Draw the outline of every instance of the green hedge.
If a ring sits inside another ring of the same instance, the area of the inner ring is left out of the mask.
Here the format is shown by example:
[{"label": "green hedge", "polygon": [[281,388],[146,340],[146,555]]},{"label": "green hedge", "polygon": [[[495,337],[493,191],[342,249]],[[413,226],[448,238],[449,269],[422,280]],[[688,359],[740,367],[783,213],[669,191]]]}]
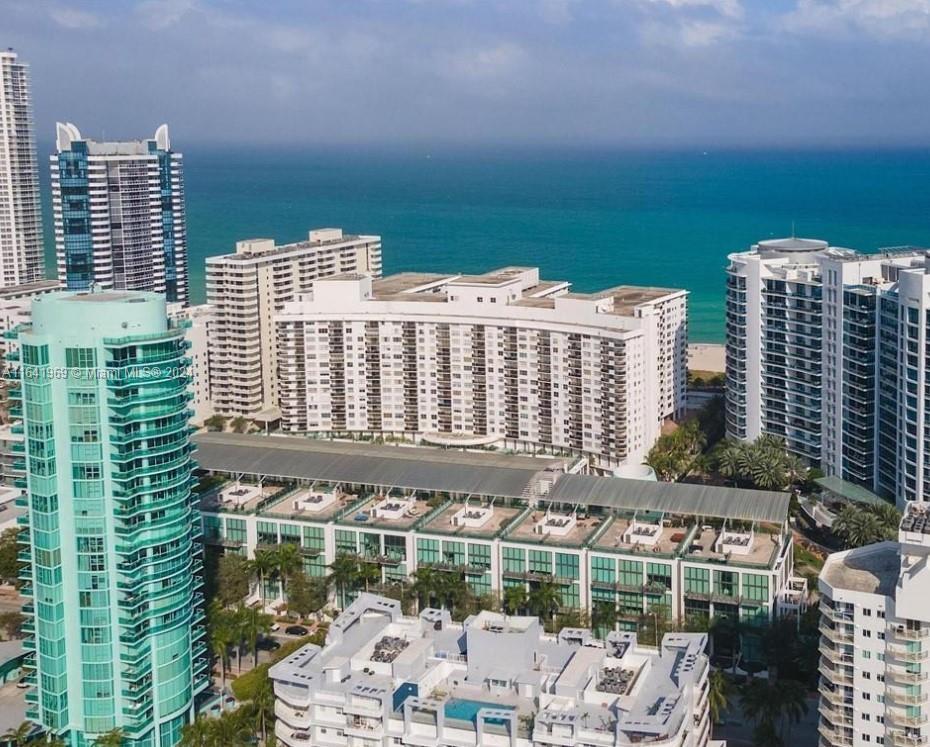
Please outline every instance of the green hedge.
[{"label": "green hedge", "polygon": [[259,690],[268,676],[268,671],[272,665],[293,653],[308,643],[314,643],[318,645],[323,645],[327,631],[326,627],[321,627],[313,634],[288,642],[272,653],[271,661],[260,665],[232,681],[231,686],[233,693],[238,701],[250,701]]}]

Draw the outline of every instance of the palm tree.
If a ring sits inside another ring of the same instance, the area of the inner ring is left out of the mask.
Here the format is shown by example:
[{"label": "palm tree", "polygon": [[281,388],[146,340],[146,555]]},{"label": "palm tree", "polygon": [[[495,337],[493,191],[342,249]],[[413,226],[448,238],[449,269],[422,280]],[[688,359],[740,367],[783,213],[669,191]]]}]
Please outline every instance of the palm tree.
[{"label": "palm tree", "polygon": [[331,572],[327,577],[327,584],[335,586],[337,591],[337,604],[340,608],[344,608],[346,591],[349,586],[353,586],[356,582],[358,577],[358,563],[354,556],[340,552],[329,566]]},{"label": "palm tree", "polygon": [[357,582],[364,585],[365,591],[369,591],[372,584],[380,583],[382,575],[380,566],[374,563],[364,562],[359,562],[357,570]]},{"label": "palm tree", "polygon": [[199,714],[192,723],[184,725],[181,732],[181,736],[180,747],[212,747],[212,720],[205,716]]},{"label": "palm tree", "polygon": [[219,660],[221,671],[221,710],[225,704],[226,682],[226,675],[229,659],[229,646],[233,644],[235,640],[234,634],[228,625],[220,625],[212,632],[211,641],[212,652]]},{"label": "palm tree", "polygon": [[270,680],[266,676],[263,680],[253,697],[251,704],[254,710],[254,728],[262,735],[262,739],[266,744],[268,740],[268,728],[270,724],[273,727],[275,717],[274,715],[275,701],[274,690]]},{"label": "palm tree", "polygon": [[784,488],[787,483],[787,478],[782,463],[784,455],[766,450],[757,450],[750,468],[750,474],[755,485],[761,489],[772,490]]},{"label": "palm tree", "polygon": [[224,714],[218,718],[212,720],[211,729],[211,735],[214,745],[226,747],[250,747],[253,737],[252,728],[245,717],[246,713],[242,709]]},{"label": "palm tree", "polygon": [[746,624],[740,619],[738,614],[730,615],[722,615],[718,614],[711,621],[711,633],[714,639],[714,647],[721,643],[725,642],[729,645],[732,662],[731,672],[736,675],[736,668],[739,663],[742,652],[743,634],[746,630]]},{"label": "palm tree", "polygon": [[591,621],[592,627],[596,635],[602,635],[614,629],[616,618],[616,613],[614,603],[605,601],[595,601],[592,607],[591,616]]},{"label": "palm tree", "polygon": [[250,563],[251,570],[256,576],[258,581],[260,598],[263,609],[265,605],[265,579],[271,575],[277,566],[277,559],[275,553],[268,550],[256,549],[253,560]]},{"label": "palm tree", "polygon": [[882,502],[869,505],[866,510],[871,514],[875,516],[884,531],[884,539],[895,539],[902,516],[901,512],[891,503]]},{"label": "palm tree", "polygon": [[302,567],[302,559],[299,547],[295,543],[288,542],[281,545],[277,550],[275,554],[276,564],[276,568],[281,578],[282,594],[286,589],[286,581],[297,571]]},{"label": "palm tree", "polygon": [[437,596],[442,580],[443,573],[429,566],[424,566],[417,569],[414,575],[414,581],[410,589],[416,597],[418,609],[434,606],[433,601]]},{"label": "palm tree", "polygon": [[718,670],[712,670],[708,679],[708,705],[711,717],[713,723],[719,723],[721,714],[727,709],[732,688],[731,684],[722,671]]},{"label": "palm tree", "polygon": [[531,611],[545,620],[551,621],[561,606],[561,594],[558,585],[548,580],[540,583],[531,590],[528,599],[528,605]]},{"label": "palm tree", "polygon": [[3,740],[11,743],[17,747],[23,747],[28,743],[30,735],[35,727],[33,723],[28,721],[23,721],[18,727],[10,729],[3,734]]},{"label": "palm tree", "polygon": [[525,587],[522,585],[507,587],[504,592],[503,599],[503,606],[507,614],[516,615],[523,611],[527,605],[527,595]]},{"label": "palm tree", "polygon": [[782,462],[786,476],[790,484],[795,485],[802,483],[807,479],[808,469],[804,462],[797,455],[791,454],[786,454],[783,458]]},{"label": "palm tree", "polygon": [[746,717],[755,723],[754,740],[756,745],[765,744],[774,745],[785,744],[785,736],[790,736],[791,725],[799,722],[803,715],[807,713],[806,688],[799,682],[792,680],[784,680],[772,681],[753,678],[747,681],[741,690],[740,699],[743,712]]},{"label": "palm tree", "polygon": [[743,472],[743,467],[742,452],[740,446],[736,444],[730,443],[719,450],[717,454],[717,468],[722,476],[732,479],[735,487],[739,484],[739,480]]},{"label": "palm tree", "polygon": [[887,532],[876,514],[870,511],[863,510],[854,505],[850,504],[842,509],[834,520],[831,529],[835,536],[842,540],[846,548],[854,548],[880,541],[886,537]]},{"label": "palm tree", "polygon": [[122,747],[125,743],[126,739],[122,729],[116,728],[105,733],[98,737],[94,742],[95,747]]},{"label": "palm tree", "polygon": [[253,666],[258,666],[257,655],[259,638],[270,633],[273,622],[272,616],[265,614],[254,608],[248,608],[243,610],[242,615],[242,631],[244,639],[247,644],[248,650],[253,654]]}]

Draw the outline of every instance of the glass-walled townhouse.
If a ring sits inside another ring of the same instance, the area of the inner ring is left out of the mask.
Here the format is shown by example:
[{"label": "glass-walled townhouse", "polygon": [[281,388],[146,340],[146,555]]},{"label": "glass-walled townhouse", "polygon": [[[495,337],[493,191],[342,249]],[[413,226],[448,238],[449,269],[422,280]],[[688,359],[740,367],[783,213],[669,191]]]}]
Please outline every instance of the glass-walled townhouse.
[{"label": "glass-walled townhouse", "polygon": [[[440,491],[392,491],[378,486],[317,481],[300,484],[268,479],[259,484],[234,481],[215,488],[201,500],[206,543],[253,558],[255,551],[289,542],[300,546],[304,570],[312,577],[325,577],[337,555],[353,555],[377,568],[371,582],[405,581],[422,567],[459,575],[476,595],[506,596],[508,589],[519,587],[529,594],[542,583],[556,585],[560,607],[590,611],[595,628],[605,620],[631,630],[645,614],[678,621],[696,617],[728,616],[750,625],[767,623],[778,613],[794,609],[792,541],[784,520],[756,522],[730,515],[703,517],[539,500],[535,506],[521,499],[496,496],[468,497]],[[272,577],[252,601],[262,597],[273,606],[284,603],[279,583]],[[353,600],[357,591],[336,589],[339,607]],[[723,499],[735,490],[720,488]]]},{"label": "glass-walled townhouse", "polygon": [[23,593],[32,600],[25,607],[30,690],[27,716],[73,747],[89,745],[105,732],[120,728],[131,747],[172,747],[179,742],[181,728],[192,716],[195,696],[208,685],[208,655],[204,641],[199,513],[191,494],[192,464],[189,421],[189,383],[183,329],[168,328],[164,298],[151,292],[54,293],[34,300],[31,326],[17,330],[20,349],[12,358],[7,374],[12,384],[13,416],[22,419],[28,512],[23,539]]}]

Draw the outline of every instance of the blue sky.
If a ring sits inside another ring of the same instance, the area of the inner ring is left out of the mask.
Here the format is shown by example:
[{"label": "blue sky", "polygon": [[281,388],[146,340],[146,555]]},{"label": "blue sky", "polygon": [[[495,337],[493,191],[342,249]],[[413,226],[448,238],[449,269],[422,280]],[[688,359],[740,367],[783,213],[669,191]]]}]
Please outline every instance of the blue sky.
[{"label": "blue sky", "polygon": [[92,137],[150,136],[159,122],[169,121],[175,143],[359,144],[424,142],[639,146],[904,146],[930,144],[930,0],[261,0],[0,0],[0,44],[15,47],[32,66],[36,122],[41,141],[51,140],[56,119],[70,120]]}]

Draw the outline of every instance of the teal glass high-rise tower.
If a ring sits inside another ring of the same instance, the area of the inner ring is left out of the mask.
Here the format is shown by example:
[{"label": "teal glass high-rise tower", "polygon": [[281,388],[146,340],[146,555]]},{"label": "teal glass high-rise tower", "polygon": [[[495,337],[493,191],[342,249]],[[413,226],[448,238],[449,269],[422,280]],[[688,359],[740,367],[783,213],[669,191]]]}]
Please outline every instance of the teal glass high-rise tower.
[{"label": "teal glass high-rise tower", "polygon": [[192,717],[195,696],[208,685],[208,658],[203,638],[202,569],[199,516],[191,491],[193,463],[189,424],[189,381],[183,328],[169,327],[164,297],[150,292],[109,291],[49,294],[33,301],[31,325],[16,331],[21,350],[11,356],[13,415],[22,417],[29,511],[22,558],[27,561],[24,592],[32,598],[26,627],[35,687],[27,695],[30,717],[73,747],[89,745],[102,734],[118,728],[132,747],[171,747],[179,742],[181,727]]}]

